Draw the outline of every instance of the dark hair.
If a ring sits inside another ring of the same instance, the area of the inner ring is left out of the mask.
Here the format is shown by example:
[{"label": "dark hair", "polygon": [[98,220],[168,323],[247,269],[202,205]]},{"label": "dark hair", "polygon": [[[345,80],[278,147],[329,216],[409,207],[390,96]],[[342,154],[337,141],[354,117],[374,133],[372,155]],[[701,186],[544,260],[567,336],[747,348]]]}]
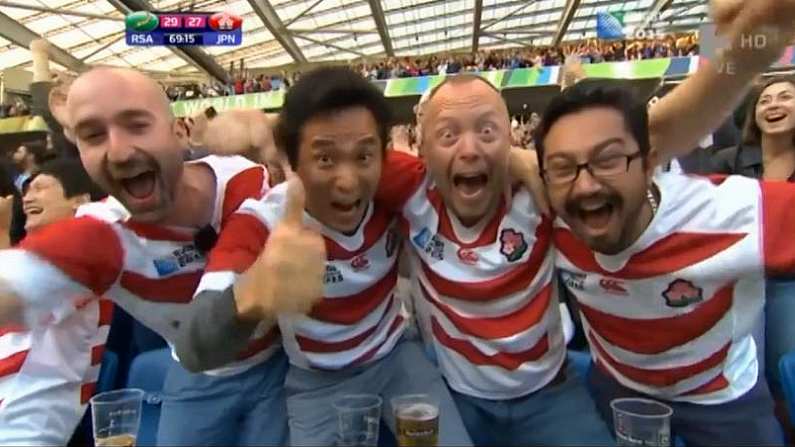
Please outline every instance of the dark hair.
[{"label": "dark hair", "polygon": [[46,162],[47,160],[46,141],[38,140],[32,140],[21,143],[19,146],[24,146],[27,150],[28,154],[32,155],[36,166]]},{"label": "dark hair", "polygon": [[[746,109],[745,122],[743,126],[742,140],[744,144],[750,145],[761,146],[761,131],[758,126],[756,120],[756,110],[758,102],[764,90],[773,84],[784,83],[789,83],[795,87],[795,77],[791,76],[774,76],[757,85],[753,90],[746,105]],[[795,144],[795,138],[792,143]]]},{"label": "dark hair", "polygon": [[380,139],[382,150],[386,149],[388,135],[392,120],[391,113],[385,98],[380,90],[360,75],[346,67],[322,67],[303,74],[287,93],[274,132],[275,143],[286,155],[293,169],[297,169],[301,130],[307,122],[314,118],[331,114],[348,108],[363,107],[371,112],[378,128],[378,135]]},{"label": "dark hair", "polygon": [[26,192],[29,185],[38,175],[48,175],[57,179],[63,187],[65,198],[72,198],[79,195],[89,194],[92,200],[97,200],[105,195],[93,183],[79,160],[68,158],[57,158],[46,162],[37,169],[31,175],[25,182],[22,190]]},{"label": "dark hair", "polygon": [[607,107],[615,110],[623,116],[626,128],[637,142],[641,154],[644,159],[650,150],[650,142],[648,128],[648,113],[646,103],[641,101],[627,89],[617,86],[607,86],[586,81],[582,81],[564,90],[550,102],[535,133],[535,146],[538,153],[539,166],[543,164],[544,140],[555,123],[565,116],[585,110],[598,107]]}]

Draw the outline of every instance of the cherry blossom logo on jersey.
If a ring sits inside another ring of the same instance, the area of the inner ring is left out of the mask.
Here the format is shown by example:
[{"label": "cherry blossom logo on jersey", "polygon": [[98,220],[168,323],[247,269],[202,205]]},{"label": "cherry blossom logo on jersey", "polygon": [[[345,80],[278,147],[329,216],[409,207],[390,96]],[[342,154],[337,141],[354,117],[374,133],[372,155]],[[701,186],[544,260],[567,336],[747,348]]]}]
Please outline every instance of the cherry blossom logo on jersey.
[{"label": "cherry blossom logo on jersey", "polygon": [[614,279],[606,278],[602,278],[599,283],[602,290],[610,294],[617,295],[628,295],[628,293],[624,286],[622,282]]},{"label": "cherry blossom logo on jersey", "polygon": [[368,269],[370,266],[369,260],[363,255],[358,255],[353,258],[350,264],[354,271],[359,272]]},{"label": "cherry blossom logo on jersey", "polygon": [[668,306],[673,307],[685,307],[703,300],[703,292],[702,288],[697,287],[690,281],[682,279],[676,279],[669,284],[667,288],[662,294]]},{"label": "cherry blossom logo on jersey", "polygon": [[398,245],[399,239],[397,232],[394,227],[389,229],[386,238],[385,246],[386,256],[389,258],[394,255]]},{"label": "cherry blossom logo on jersey", "polygon": [[460,248],[457,253],[459,260],[463,263],[467,265],[476,265],[479,259],[477,253],[473,250],[464,248]]},{"label": "cherry blossom logo on jersey", "polygon": [[509,229],[503,229],[500,234],[500,240],[501,244],[500,253],[504,255],[509,262],[514,262],[520,259],[526,251],[528,247],[523,234],[513,229],[507,228]]}]

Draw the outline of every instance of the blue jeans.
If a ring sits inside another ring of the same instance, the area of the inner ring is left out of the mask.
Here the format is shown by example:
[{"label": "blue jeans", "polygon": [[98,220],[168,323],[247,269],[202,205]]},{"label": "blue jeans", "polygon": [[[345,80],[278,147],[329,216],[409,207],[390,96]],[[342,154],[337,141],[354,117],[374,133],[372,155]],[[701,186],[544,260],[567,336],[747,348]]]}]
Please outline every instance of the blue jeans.
[{"label": "blue jeans", "polygon": [[607,426],[601,418],[585,386],[583,378],[577,375],[573,367],[569,364],[554,381],[543,388],[526,396],[509,400],[489,400],[452,392],[460,413],[475,444],[479,446],[528,446],[532,445],[581,446],[589,445],[602,446],[615,444]]},{"label": "blue jeans", "polygon": [[395,420],[390,410],[390,399],[405,394],[430,394],[440,405],[438,445],[468,446],[472,444],[457,409],[439,372],[425,357],[418,341],[404,340],[398,343],[390,354],[380,360],[364,366],[336,371],[324,371],[304,369],[290,365],[285,384],[291,445],[300,446],[331,446],[337,441],[338,422],[332,403],[343,394],[377,394],[383,398],[382,420],[395,434]]},{"label": "blue jeans", "polygon": [[778,366],[780,358],[784,355],[795,350],[795,325],[792,320],[795,316],[795,281],[775,280],[768,280],[766,284],[765,325],[765,352],[766,360],[765,364],[766,376],[773,394],[779,399],[783,399],[783,394]]},{"label": "blue jeans", "polygon": [[214,376],[190,373],[175,361],[165,380],[158,436],[158,445],[171,446],[191,445],[214,446],[244,445],[249,446],[286,445],[288,433],[284,392],[284,380],[288,365],[285,354],[280,350],[269,359],[239,374],[227,376]]},{"label": "blue jeans", "polygon": [[[754,387],[744,395],[732,401],[716,405],[705,405],[683,402],[664,402],[674,410],[671,420],[671,438],[680,437],[686,446],[725,445],[767,446],[784,445],[783,433],[773,411],[773,402],[764,377],[760,375],[759,379]],[[612,399],[628,397],[643,397],[658,400],[622,386],[599,367],[592,366],[589,373],[588,381],[598,408],[604,419],[613,427],[611,404]]]}]

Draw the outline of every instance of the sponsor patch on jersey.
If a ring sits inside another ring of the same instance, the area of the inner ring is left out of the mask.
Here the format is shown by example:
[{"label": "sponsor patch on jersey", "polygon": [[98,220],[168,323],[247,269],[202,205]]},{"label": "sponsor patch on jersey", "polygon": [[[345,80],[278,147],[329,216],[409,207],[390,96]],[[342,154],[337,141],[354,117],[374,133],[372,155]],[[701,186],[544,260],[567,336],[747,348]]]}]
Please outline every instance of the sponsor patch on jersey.
[{"label": "sponsor patch on jersey", "polygon": [[440,261],[444,259],[444,243],[435,234],[428,243],[425,248],[425,252],[432,258],[436,259]]},{"label": "sponsor patch on jersey", "polygon": [[424,249],[430,240],[431,236],[430,230],[426,226],[412,239],[413,243],[420,249]]},{"label": "sponsor patch on jersey", "polygon": [[333,284],[338,283],[343,281],[343,275],[337,267],[333,265],[327,264],[325,269],[324,280],[323,279],[324,284]]},{"label": "sponsor patch on jersey", "polygon": [[154,266],[159,276],[161,277],[170,275],[195,262],[203,261],[204,255],[197,249],[195,245],[187,245],[175,250],[169,255],[165,257],[153,260]]},{"label": "sponsor patch on jersey", "polygon": [[464,248],[460,248],[457,253],[459,260],[463,263],[467,265],[474,265],[478,263],[479,258],[477,254],[474,250]]},{"label": "sponsor patch on jersey", "polygon": [[692,304],[703,301],[703,289],[696,286],[689,280],[677,279],[668,284],[667,289],[661,294],[669,307],[685,307]]},{"label": "sponsor patch on jersey", "polygon": [[620,295],[624,296],[629,294],[628,293],[624,286],[623,282],[615,279],[609,278],[602,278],[599,282],[600,287],[604,292],[615,295]]},{"label": "sponsor patch on jersey", "polygon": [[562,269],[559,269],[560,275],[562,280],[567,287],[573,289],[581,291],[585,290],[584,289],[584,285],[587,275],[582,273],[577,273]]},{"label": "sponsor patch on jersey", "polygon": [[356,255],[351,261],[350,265],[354,271],[359,272],[367,269],[370,267],[370,263],[368,259],[363,255]]},{"label": "sponsor patch on jersey", "polygon": [[506,228],[501,231],[500,236],[501,247],[500,248],[500,253],[504,255],[509,262],[514,262],[520,259],[526,251],[528,247],[527,243],[522,232],[519,232],[511,228]]}]

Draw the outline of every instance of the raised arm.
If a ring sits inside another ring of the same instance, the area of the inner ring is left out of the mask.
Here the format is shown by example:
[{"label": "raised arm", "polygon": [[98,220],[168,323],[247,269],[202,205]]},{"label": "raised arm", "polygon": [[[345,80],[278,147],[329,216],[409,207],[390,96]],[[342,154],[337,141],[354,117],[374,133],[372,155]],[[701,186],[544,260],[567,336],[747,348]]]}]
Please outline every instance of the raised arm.
[{"label": "raised arm", "polygon": [[[702,65],[696,72],[662,99],[649,112],[649,130],[652,148],[657,154],[657,162],[662,164],[673,158],[684,155],[697,146],[699,141],[719,127],[745,96],[754,78],[770,66],[782,53],[795,36],[795,0],[756,0],[750,1],[726,0],[711,0],[712,14],[720,32],[728,37],[731,46],[714,60]],[[750,48],[747,42],[752,36],[764,36],[767,45]]]}]

